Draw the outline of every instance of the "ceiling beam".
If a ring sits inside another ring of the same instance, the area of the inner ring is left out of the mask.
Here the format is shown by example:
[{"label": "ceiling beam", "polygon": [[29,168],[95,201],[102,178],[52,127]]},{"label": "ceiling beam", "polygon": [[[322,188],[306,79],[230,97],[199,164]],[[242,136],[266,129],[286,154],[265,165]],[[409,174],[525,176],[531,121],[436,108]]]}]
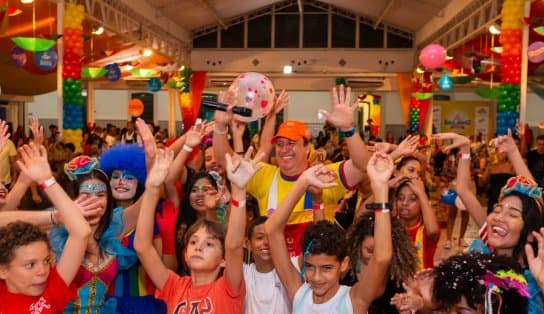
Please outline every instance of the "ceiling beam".
[{"label": "ceiling beam", "polygon": [[297,0],[298,10],[300,15],[304,14],[303,13],[303,7],[302,0]]},{"label": "ceiling beam", "polygon": [[384,8],[379,16],[375,22],[373,26],[374,29],[376,29],[388,13],[394,3],[394,0],[389,0],[389,1]]},{"label": "ceiling beam", "polygon": [[201,2],[207,10],[210,11],[210,12],[214,18],[221,27],[226,30],[228,28],[226,24],[222,18],[219,15],[216,9],[209,4],[207,0],[200,0],[200,4]]}]

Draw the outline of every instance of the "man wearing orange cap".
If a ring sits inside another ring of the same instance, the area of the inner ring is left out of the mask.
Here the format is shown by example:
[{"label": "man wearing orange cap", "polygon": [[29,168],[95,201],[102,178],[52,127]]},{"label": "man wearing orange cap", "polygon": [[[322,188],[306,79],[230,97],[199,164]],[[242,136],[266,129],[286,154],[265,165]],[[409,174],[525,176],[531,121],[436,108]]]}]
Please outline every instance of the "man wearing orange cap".
[{"label": "man wearing orange cap", "polygon": [[[314,221],[314,209],[324,209],[325,219],[332,221],[338,201],[362,179],[366,165],[370,155],[354,125],[354,112],[357,105],[350,105],[350,88],[344,94],[344,87],[340,85],[339,92],[333,87],[332,94],[332,114],[320,109],[320,112],[327,121],[339,129],[347,143],[351,159],[326,165],[337,174],[336,187],[322,191],[322,199],[318,200],[308,192],[300,199],[289,218],[287,227],[284,232],[289,251],[292,256],[301,254],[300,241],[304,230],[308,224]],[[258,201],[261,215],[271,215],[287,194],[300,174],[310,166],[308,158],[310,151],[311,135],[306,125],[299,121],[286,121],[280,125],[276,134],[270,142],[275,145],[277,166],[263,163],[263,167],[251,180],[247,187],[247,192],[254,196]],[[226,134],[228,121],[232,118],[232,114],[215,111],[215,130],[213,138],[213,143],[216,157],[220,163],[224,162],[224,155],[229,149]],[[271,152],[265,148],[271,145],[261,145],[261,150],[268,156]],[[266,141],[264,134],[260,141]]]}]

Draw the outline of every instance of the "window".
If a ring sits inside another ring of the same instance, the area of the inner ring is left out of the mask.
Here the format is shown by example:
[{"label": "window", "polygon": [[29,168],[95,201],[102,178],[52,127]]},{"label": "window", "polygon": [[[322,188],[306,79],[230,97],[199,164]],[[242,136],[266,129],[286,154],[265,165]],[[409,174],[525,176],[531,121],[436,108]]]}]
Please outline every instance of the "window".
[{"label": "window", "polygon": [[221,48],[244,48],[244,23],[240,23],[231,26],[225,30],[221,29]]},{"label": "window", "polygon": [[364,23],[360,23],[359,28],[360,26],[359,42],[360,48],[384,48],[384,30],[380,27],[376,29],[369,25]]},{"label": "window", "polygon": [[355,30],[356,24],[354,20],[349,18],[334,14],[332,16],[332,48],[355,48]]},{"label": "window", "polygon": [[299,16],[296,14],[276,14],[275,19],[275,48],[299,48]]},{"label": "window", "polygon": [[303,44],[303,48],[327,48],[328,28],[328,14],[304,14]]},{"label": "window", "polygon": [[215,30],[215,32],[197,37],[196,36],[193,40],[193,47],[196,48],[218,48],[217,45],[217,33]]},{"label": "window", "polygon": [[387,47],[390,48],[412,48],[413,43],[412,39],[401,36],[391,32],[387,32]]},{"label": "window", "polygon": [[271,15],[266,15],[248,21],[248,48],[271,48]]}]

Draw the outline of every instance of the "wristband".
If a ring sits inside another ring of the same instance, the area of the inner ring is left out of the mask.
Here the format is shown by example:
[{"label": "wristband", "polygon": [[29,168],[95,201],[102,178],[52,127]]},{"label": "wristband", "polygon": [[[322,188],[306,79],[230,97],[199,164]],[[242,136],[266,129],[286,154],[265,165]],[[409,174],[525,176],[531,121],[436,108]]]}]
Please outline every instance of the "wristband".
[{"label": "wristband", "polygon": [[322,203],[318,203],[320,204],[313,204],[312,208],[314,209],[312,210],[323,210],[324,208],[324,204]]},{"label": "wristband", "polygon": [[465,153],[459,152],[459,156],[461,160],[471,160],[471,154],[469,153]]},{"label": "wristband", "polygon": [[190,153],[193,151],[193,147],[188,146],[190,145],[184,144],[182,149],[187,152]]},{"label": "wristband", "polygon": [[56,179],[52,176],[51,177],[47,179],[43,182],[38,184],[38,187],[42,190],[43,190],[55,184],[56,183]]},{"label": "wristband", "polygon": [[369,203],[365,205],[365,208],[369,210],[372,210],[377,212],[381,212],[390,211],[391,207],[390,203],[385,203]]},{"label": "wristband", "polygon": [[390,211],[390,209],[378,209],[373,211],[376,213],[389,213]]},{"label": "wristband", "polygon": [[354,125],[350,130],[346,131],[340,131],[340,133],[344,138],[348,138],[354,135],[356,131],[356,129]]},{"label": "wristband", "polygon": [[57,223],[54,219],[54,211],[52,211],[50,212],[50,216],[51,224],[53,225],[57,225]]},{"label": "wristband", "polygon": [[214,128],[214,133],[221,135],[223,135],[227,134],[228,130],[228,125],[224,131],[220,131],[217,127],[216,125]]},{"label": "wristband", "polygon": [[231,204],[233,207],[242,208],[240,207],[245,207],[246,205],[246,200],[244,199],[245,200],[240,200],[238,201],[234,199],[231,199]]}]

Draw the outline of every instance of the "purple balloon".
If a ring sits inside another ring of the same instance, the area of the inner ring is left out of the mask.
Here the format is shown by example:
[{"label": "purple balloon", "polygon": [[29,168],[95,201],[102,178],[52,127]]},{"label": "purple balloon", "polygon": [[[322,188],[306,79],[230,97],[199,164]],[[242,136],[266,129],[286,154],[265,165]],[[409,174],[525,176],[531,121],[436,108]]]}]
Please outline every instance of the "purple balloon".
[{"label": "purple balloon", "polygon": [[440,67],[444,64],[447,54],[445,48],[440,45],[436,44],[430,44],[423,48],[419,56],[419,60],[424,67],[430,70],[436,69]]},{"label": "purple balloon", "polygon": [[539,63],[543,61],[544,61],[544,42],[540,41],[539,41],[532,43],[528,48],[528,60],[533,63]]},{"label": "purple balloon", "polygon": [[15,46],[11,51],[10,57],[14,64],[20,67],[22,67],[26,64],[27,60],[26,51],[21,48],[17,46]]}]

